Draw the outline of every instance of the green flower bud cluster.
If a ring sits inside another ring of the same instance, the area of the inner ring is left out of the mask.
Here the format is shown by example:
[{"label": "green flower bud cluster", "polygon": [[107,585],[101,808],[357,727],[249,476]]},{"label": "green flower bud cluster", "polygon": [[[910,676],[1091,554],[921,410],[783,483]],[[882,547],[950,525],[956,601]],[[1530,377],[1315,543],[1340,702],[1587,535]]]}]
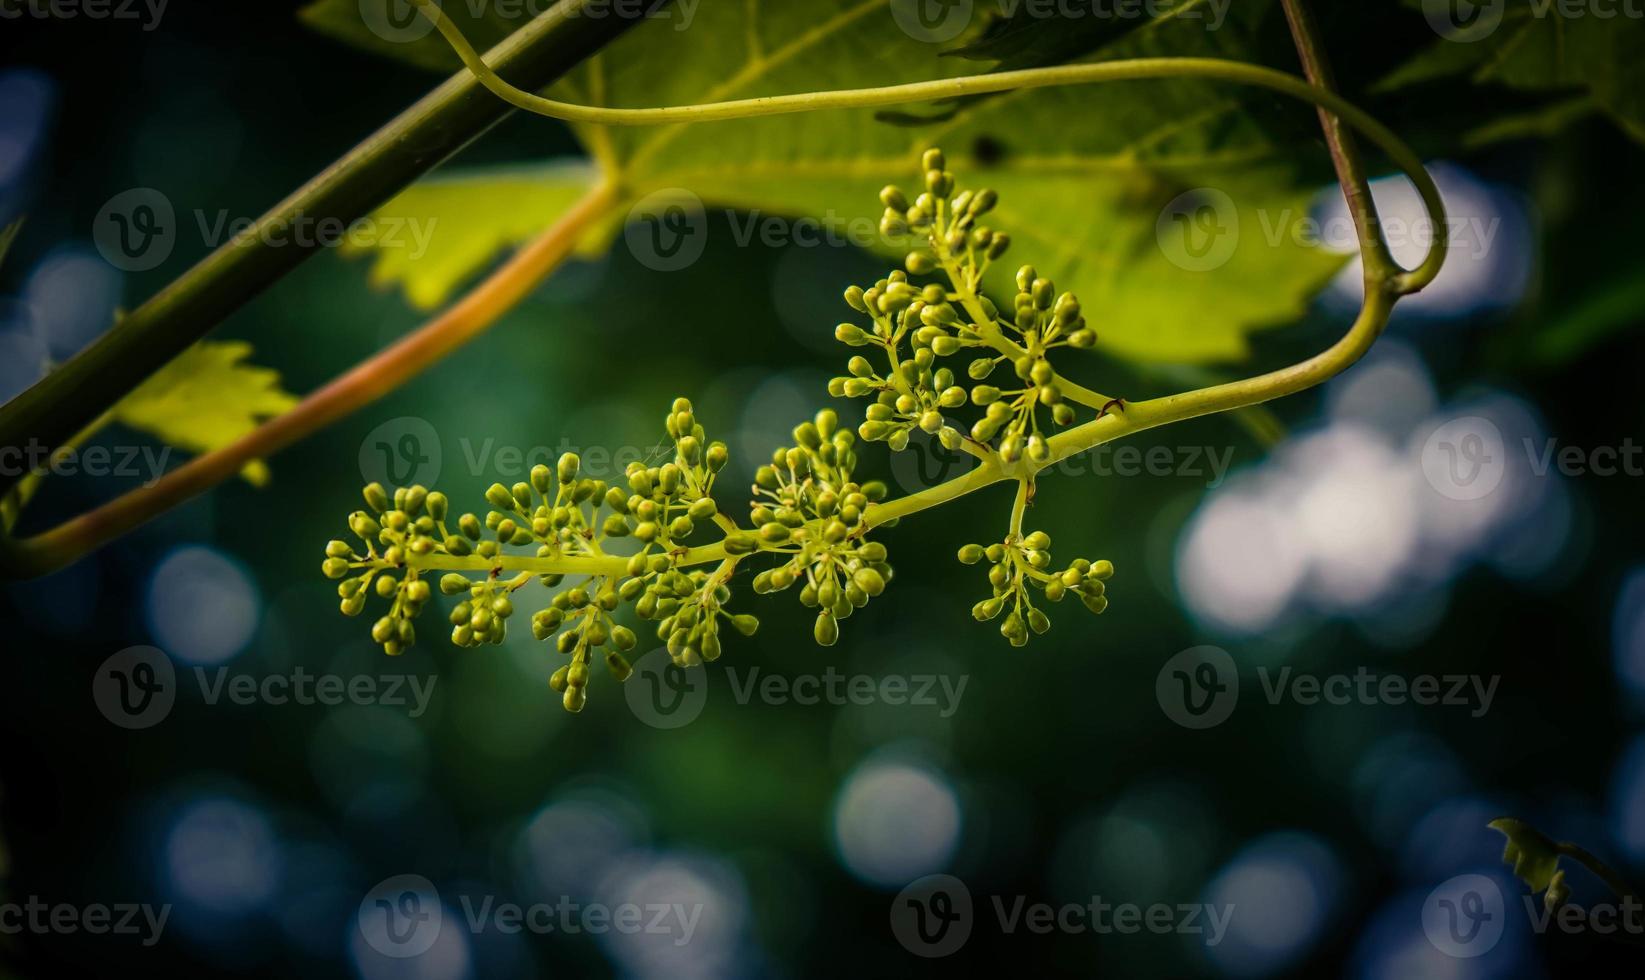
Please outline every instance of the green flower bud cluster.
[{"label": "green flower bud cluster", "polygon": [[557,652],[569,657],[569,662],[557,669],[550,678],[550,687],[561,695],[565,710],[576,713],[586,705],[586,689],[595,652],[601,650],[607,669],[618,682],[626,681],[633,671],[625,655],[637,645],[637,637],[633,631],[617,623],[611,615],[621,603],[621,596],[613,579],[609,577],[592,577],[582,583],[563,590],[554,595],[549,606],[537,612],[532,619],[533,636],[542,641],[553,640]]},{"label": "green flower bud cluster", "polygon": [[[724,525],[727,553],[746,554],[759,549],[760,541],[721,516],[711,494],[716,477],[729,461],[724,443],[707,441],[687,399],[673,402],[664,424],[674,446],[673,459],[656,465],[637,462],[626,468],[626,488],[583,476],[578,456],[564,453],[555,466],[537,465],[524,482],[492,485],[485,494],[491,508],[483,520],[470,512],[457,519],[455,531],[447,525],[448,499],[419,486],[397,491],[392,498],[378,483],[364,488],[369,511],[356,512],[349,521],[364,550],[336,540],[329,544],[322,571],[339,582],[343,612],[358,616],[370,591],[393,600],[389,613],[376,623],[372,634],[391,655],[401,653],[415,638],[411,621],[433,594],[418,568],[440,567],[440,559],[485,560],[492,566],[477,578],[451,571],[438,580],[442,594],[461,598],[450,614],[452,643],[464,649],[503,642],[515,608],[513,594],[536,578],[554,592],[548,605],[530,617],[533,634],[570,658],[550,679],[569,711],[584,707],[589,669],[597,650],[619,682],[633,673],[626,655],[638,644],[634,631],[618,623],[612,615],[623,602],[631,602],[641,618],[660,621],[659,634],[682,665],[719,657],[718,624],[723,617],[741,633],[752,634],[759,624],[753,616],[725,613],[726,586],[703,572],[680,572],[674,565],[689,552],[688,539],[703,526]],[[536,558],[612,560],[606,548],[619,542],[629,552],[638,543],[622,574],[593,574],[568,584],[565,574],[524,572],[505,581],[501,560],[508,549],[535,545]]]},{"label": "green flower bud cluster", "polygon": [[[1097,341],[1073,293],[1057,293],[1054,284],[1027,265],[1018,272],[1019,290],[1012,315],[1006,316],[978,291],[984,275],[1009,247],[1009,237],[978,223],[999,201],[994,190],[959,191],[941,151],[932,149],[922,156],[925,189],[913,202],[896,186],[884,188],[882,231],[890,236],[916,235],[924,241],[907,255],[904,267],[866,289],[853,286],[844,295],[849,306],[873,320],[870,330],[848,322],[836,328],[835,337],[849,346],[882,348],[888,366],[883,374],[866,356],[852,356],[847,375],[832,379],[828,388],[834,397],[873,397],[858,433],[868,441],[885,441],[895,452],[905,448],[915,427],[937,437],[949,449],[957,449],[965,439],[996,447],[1006,462],[1014,463],[1025,456],[1042,465],[1052,454],[1039,420],[1041,406],[1059,427],[1074,423],[1077,412],[1065,399],[1047,353],[1061,347],[1088,349]],[[970,362],[966,372],[974,387],[957,384],[954,371],[935,362],[977,347],[987,352]],[[983,383],[1003,361],[1010,361],[1022,386],[1008,389]],[[969,403],[984,411],[963,433],[944,415]],[[934,282],[920,287],[908,278],[941,271],[949,287]]]},{"label": "green flower bud cluster", "polygon": [[613,487],[605,493],[605,501],[612,511],[600,529],[608,537],[632,537],[641,544],[641,554],[648,554],[654,549],[669,552],[682,548],[700,525],[715,523],[720,514],[711,494],[716,476],[730,459],[724,442],[707,442],[701,424],[696,421],[690,400],[677,398],[665,419],[665,428],[675,447],[674,459],[657,466],[635,461],[626,468],[627,489]]},{"label": "green flower bud cluster", "polygon": [[491,576],[475,582],[458,573],[449,573],[442,577],[439,584],[442,594],[454,596],[467,592],[468,596],[454,607],[449,617],[452,625],[451,642],[460,648],[475,648],[485,644],[500,645],[506,637],[506,622],[515,612],[510,594],[529,579],[527,575],[513,583],[503,583]]},{"label": "green flower bud cluster", "polygon": [[465,514],[460,523],[464,536],[473,541],[476,554],[493,558],[507,547],[521,547],[535,544],[538,557],[600,554],[598,543],[602,537],[600,515],[602,507],[609,505],[607,483],[581,476],[580,459],[574,452],[563,453],[554,468],[539,463],[530,470],[528,482],[519,482],[510,487],[496,482],[486,490],[486,499],[492,508],[485,517],[484,526],[495,538],[483,541],[474,516]]},{"label": "green flower bud cluster", "polygon": [[[659,621],[655,635],[664,642],[673,662],[679,667],[692,667],[717,660],[723,651],[719,637],[720,622],[723,618],[745,637],[757,632],[759,621],[752,615],[728,613],[723,607],[732,595],[719,570],[712,574],[700,570],[689,572],[670,569],[654,575],[636,604],[641,617]],[[631,577],[624,585],[643,580]]]},{"label": "green flower bud cluster", "polygon": [[989,545],[969,544],[960,549],[958,556],[962,563],[975,564],[986,559],[990,564],[988,576],[993,590],[993,596],[974,605],[972,615],[980,622],[991,621],[1006,613],[999,630],[1015,648],[1026,645],[1032,633],[1042,634],[1050,628],[1049,618],[1031,602],[1029,586],[1040,589],[1048,601],[1059,602],[1072,591],[1092,613],[1100,614],[1106,610],[1105,583],[1113,574],[1113,564],[1107,560],[1091,561],[1080,558],[1061,571],[1051,571],[1050,537],[1042,531],[1035,531],[1019,539],[1014,536],[1004,542]]},{"label": "green flower bud cluster", "polygon": [[[712,586],[706,573],[682,573],[673,566],[688,547],[687,540],[703,525],[713,525],[721,518],[712,494],[714,480],[730,459],[725,443],[708,441],[688,399],[674,400],[663,422],[674,447],[674,459],[653,466],[636,460],[625,471],[628,487],[601,487],[601,499],[611,513],[599,524],[597,542],[631,538],[641,546],[629,559],[623,576],[601,577],[555,596],[553,605],[533,618],[534,633],[541,639],[556,637],[556,648],[572,660],[553,675],[550,686],[562,693],[566,709],[576,712],[586,703],[586,683],[594,651],[604,648],[603,658],[610,673],[621,683],[633,673],[626,655],[637,643],[635,632],[613,621],[611,614],[621,602],[631,602],[640,618],[660,621],[658,635],[682,667],[719,657],[718,617],[729,594],[723,587]],[[738,629],[751,634],[758,625],[753,617],[735,617]]]},{"label": "green flower bud cluster", "polygon": [[1086,324],[1078,299],[1070,292],[1058,294],[1052,281],[1038,276],[1033,266],[1024,266],[1017,272],[1018,291],[1013,319],[1002,320],[1006,332],[1017,335],[1015,342],[1023,353],[1014,357],[1001,354],[972,361],[966,373],[980,382],[990,377],[1001,362],[1009,360],[1022,388],[1008,389],[982,383],[971,390],[972,403],[984,407],[984,417],[973,425],[971,437],[983,443],[1002,435],[998,448],[1006,462],[1015,462],[1025,454],[1038,465],[1050,459],[1050,447],[1040,429],[1038,407],[1045,406],[1056,426],[1066,426],[1076,421],[1076,411],[1064,398],[1056,374],[1047,357],[1049,351],[1062,347],[1091,348],[1097,336]]},{"label": "green flower bud cluster", "polygon": [[883,543],[864,540],[867,530],[864,520],[869,504],[885,499],[886,485],[877,481],[858,483],[852,478],[857,462],[854,434],[840,427],[837,413],[826,409],[793,430],[795,445],[774,450],[771,463],[757,470],[751,514],[763,549],[788,556],[784,562],[755,576],[753,586],[756,593],[779,592],[800,583],[801,604],[818,611],[813,634],[819,645],[830,646],[839,640],[839,622],[883,592],[893,575]]},{"label": "green flower bud cluster", "polygon": [[390,656],[400,655],[416,640],[413,621],[431,597],[432,590],[416,569],[405,567],[409,557],[442,553],[448,503],[443,494],[431,493],[422,486],[397,489],[391,497],[384,487],[375,482],[365,487],[362,493],[369,509],[353,512],[347,520],[351,531],[363,544],[363,552],[342,540],[329,541],[321,570],[327,577],[338,581],[341,612],[350,617],[361,615],[371,593],[390,601],[388,612],[374,623],[371,634]]}]

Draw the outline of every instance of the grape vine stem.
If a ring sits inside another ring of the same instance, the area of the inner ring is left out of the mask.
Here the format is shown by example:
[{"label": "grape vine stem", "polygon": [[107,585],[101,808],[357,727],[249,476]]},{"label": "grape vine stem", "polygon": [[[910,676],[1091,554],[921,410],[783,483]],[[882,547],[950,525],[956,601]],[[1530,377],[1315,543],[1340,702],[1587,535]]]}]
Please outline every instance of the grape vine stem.
[{"label": "grape vine stem", "polygon": [[[1047,466],[1133,433],[1201,416],[1254,406],[1319,385],[1356,362],[1375,343],[1399,298],[1431,284],[1446,258],[1444,207],[1437,187],[1418,157],[1393,132],[1336,93],[1312,17],[1303,0],[1282,0],[1306,78],[1252,64],[1204,58],[1149,58],[1009,71],[884,87],[759,98],[680,107],[628,109],[576,105],[539,97],[504,81],[433,2],[412,0],[431,18],[479,84],[510,105],[553,118],[607,126],[697,123],[831,109],[875,107],[1044,87],[1159,78],[1199,78],[1265,88],[1310,103],[1318,109],[1337,175],[1358,233],[1365,277],[1365,303],[1345,336],[1325,351],[1303,362],[1251,378],[1126,405],[1050,439],[1050,457],[1037,465],[1025,459],[1009,464],[993,453],[962,476],[903,498],[873,505],[864,514],[867,526],[883,525],[1001,481],[1016,480],[1026,487]],[[307,398],[296,408],[226,449],[198,458],[154,484],[26,541],[0,537],[0,572],[36,576],[55,569],[236,473],[247,460],[270,454],[386,393],[495,321],[568,255],[582,234],[620,198],[612,184],[602,184],[535,242],[445,314]],[[1416,269],[1402,270],[1391,257],[1350,129],[1368,138],[1414,183],[1434,228],[1434,244]],[[581,557],[533,559],[512,557],[492,560],[490,567],[546,572],[609,574],[613,559]],[[727,559],[724,542],[686,551],[686,565]]]}]

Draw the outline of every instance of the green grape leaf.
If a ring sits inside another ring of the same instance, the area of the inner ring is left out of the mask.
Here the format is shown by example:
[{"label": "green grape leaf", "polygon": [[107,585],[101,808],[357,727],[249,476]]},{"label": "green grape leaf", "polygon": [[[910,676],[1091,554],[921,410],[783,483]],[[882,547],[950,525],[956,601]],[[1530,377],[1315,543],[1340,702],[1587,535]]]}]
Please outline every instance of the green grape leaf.
[{"label": "green grape leaf", "polygon": [[[636,202],[690,199],[745,215],[727,222],[735,236],[772,217],[803,220],[827,236],[896,252],[877,235],[878,188],[913,181],[921,149],[944,145],[964,186],[994,186],[1004,201],[993,224],[1020,242],[990,288],[1003,290],[1017,264],[1029,262],[1082,296],[1108,353],[1141,360],[1200,363],[1243,358],[1251,332],[1293,321],[1345,260],[1291,236],[1291,223],[1306,217],[1313,190],[1300,186],[1292,152],[1247,110],[1251,94],[1189,80],[1162,80],[1009,94],[944,106],[908,107],[907,116],[936,115],[922,126],[887,125],[871,110],[849,110],[687,126],[574,128],[605,175],[628,195],[617,213],[645,220]],[[945,56],[945,48],[905,29],[882,0],[819,0],[807,4],[750,0],[697,7],[688,40],[663,19],[642,23],[553,86],[551,96],[578,103],[652,106],[907,82],[976,72],[979,63]],[[420,260],[393,256],[377,269],[380,280],[404,282],[423,304],[448,290],[504,246],[554,218],[556,188],[539,188],[506,235],[482,230],[519,188],[517,173],[487,191],[480,177],[458,179],[464,190],[437,207],[415,187],[404,200],[442,217],[437,237],[453,241]],[[1209,32],[1202,21],[1174,15],[1138,26],[1094,54],[1102,59],[1159,55],[1247,56],[1248,43],[1238,22]],[[987,29],[981,18],[954,42],[963,45]],[[1194,220],[1183,223],[1168,211],[1174,202]]]},{"label": "green grape leaf", "polygon": [[[1286,153],[1244,110],[1240,93],[1194,81],[1164,80],[1014,93],[967,103],[946,119],[913,130],[876,123],[870,111],[848,111],[663,129],[610,131],[579,127],[591,147],[637,194],[683,188],[712,206],[803,217],[849,228],[874,228],[879,186],[913,181],[920,149],[943,145],[963,186],[995,186],[1003,203],[991,222],[1019,243],[989,286],[1006,292],[1015,266],[1027,262],[1079,294],[1098,329],[1101,349],[1134,359],[1190,363],[1241,358],[1250,331],[1295,319],[1343,260],[1263,230],[1305,215],[1311,193],[1298,187]],[[974,72],[976,64],[942,56],[942,48],[901,31],[883,3],[831,0],[805,5],[762,3],[745,12],[703,6],[693,29],[727,42],[678,50],[668,74],[649,68],[679,46],[653,24],[639,27],[558,86],[567,99],[599,92],[613,105],[652,105],[902,82]],[[1176,16],[1138,27],[1096,53],[1102,59],[1166,54],[1240,58],[1247,46],[1235,24],[1216,31]],[[1204,246],[1227,244],[1227,255],[1188,256],[1167,206],[1182,200],[1217,203],[1212,212],[1189,209],[1211,219]],[[727,67],[727,51],[741,51],[741,62]]]},{"label": "green grape leaf", "polygon": [[[154,436],[175,447],[196,453],[210,452],[231,443],[255,429],[262,421],[290,410],[299,400],[281,388],[276,371],[243,363],[253,350],[249,343],[204,341],[193,345],[121,400],[111,411],[111,420]],[[248,463],[241,471],[242,477],[257,487],[266,484],[270,472],[261,460]]]},{"label": "green grape leaf", "polygon": [[[505,171],[470,171],[430,179],[413,185],[378,210],[372,219],[386,233],[371,245],[349,244],[343,254],[372,254],[371,282],[381,288],[399,286],[412,306],[425,311],[443,305],[460,286],[501,255],[537,235],[573,206],[600,179],[596,169],[581,160]],[[607,244],[591,236],[581,243],[585,254]],[[405,229],[403,234],[386,234],[387,229]]]},{"label": "green grape leaf", "polygon": [[[1503,8],[1500,22],[1482,21],[1466,39],[1442,38],[1384,78],[1376,88],[1385,92],[1465,74],[1476,84],[1494,84],[1529,92],[1576,92],[1585,93],[1634,139],[1645,141],[1645,21],[1632,17],[1564,16],[1558,4],[1542,0],[1512,0]],[[1420,0],[1406,0],[1408,6],[1420,6]]]},{"label": "green grape leaf", "polygon": [[1559,849],[1555,842],[1531,826],[1517,819],[1504,817],[1491,821],[1488,826],[1504,835],[1507,839],[1502,859],[1534,894],[1547,890],[1553,882],[1558,869]]},{"label": "green grape leaf", "polygon": [[[429,21],[406,0],[315,0],[299,10],[298,17],[311,29],[345,43],[431,71],[449,73],[461,68],[461,62]],[[525,16],[509,17],[502,12],[502,5],[461,1],[442,3],[442,9],[482,53],[524,24]],[[524,12],[537,8],[523,3],[509,7]]]}]

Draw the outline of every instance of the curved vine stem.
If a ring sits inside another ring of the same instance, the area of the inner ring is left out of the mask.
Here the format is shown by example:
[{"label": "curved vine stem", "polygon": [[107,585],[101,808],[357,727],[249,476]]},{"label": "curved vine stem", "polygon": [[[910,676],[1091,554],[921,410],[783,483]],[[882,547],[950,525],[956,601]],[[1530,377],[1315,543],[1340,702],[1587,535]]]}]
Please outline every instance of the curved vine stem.
[{"label": "curved vine stem", "polygon": [[[103,335],[0,408],[0,446],[19,447],[38,443],[53,451],[228,317],[319,250],[319,244],[300,245],[289,232],[297,222],[338,220],[344,225],[366,216],[413,181],[456,154],[510,114],[508,106],[489,96],[470,72],[461,69],[258,218],[253,228],[231,237],[186,272],[124,316]],[[639,22],[640,16],[612,9],[609,0],[559,0],[490,50],[486,58],[526,85],[547,85]],[[23,475],[8,467],[0,475],[0,491],[9,490]]]},{"label": "curved vine stem", "polygon": [[[1156,58],[1038,68],[884,87],[748,99],[670,108],[624,109],[574,105],[537,96],[503,81],[432,0],[412,0],[435,24],[481,85],[516,108],[563,120],[604,125],[647,125],[719,121],[832,109],[873,107],[1033,88],[1159,78],[1199,78],[1265,88],[1318,107],[1340,182],[1360,236],[1366,277],[1366,302],[1347,334],[1329,349],[1304,362],[1252,378],[1131,404],[1050,439],[1051,457],[1039,466],[1023,460],[1011,465],[991,453],[965,475],[919,493],[871,507],[865,516],[869,526],[883,525],[1009,478],[1029,488],[1037,471],[1124,435],[1204,415],[1253,406],[1318,385],[1357,361],[1381,333],[1398,297],[1423,289],[1436,276],[1445,258],[1444,207],[1437,187],[1419,159],[1394,133],[1329,88],[1329,72],[1303,0],[1283,0],[1308,80],[1248,63],[1202,58]],[[378,397],[420,371],[501,316],[569,253],[584,230],[615,201],[615,190],[604,185],[449,313],[315,393],[293,410],[225,450],[199,457],[155,484],[27,541],[0,540],[0,571],[34,576],[55,569],[236,473],[247,460],[269,454]],[[1416,270],[1401,270],[1390,256],[1366,180],[1345,125],[1367,136],[1416,186],[1435,229],[1434,244]],[[606,575],[610,558],[500,559],[499,568]],[[727,559],[724,543],[688,550],[686,565]]]},{"label": "curved vine stem", "polygon": [[[898,85],[753,98],[674,107],[620,108],[581,105],[545,98],[516,87],[500,77],[433,0],[411,0],[436,27],[480,83],[499,98],[520,109],[559,120],[609,126],[639,126],[736,120],[832,109],[869,108],[1020,90],[1121,81],[1172,78],[1202,78],[1268,89],[1313,104],[1321,110],[1334,156],[1344,144],[1343,122],[1364,134],[1415,184],[1436,227],[1436,238],[1422,264],[1406,276],[1394,276],[1396,290],[1402,294],[1418,291],[1432,281],[1444,259],[1445,244],[1439,236],[1444,208],[1439,191],[1418,157],[1391,130],[1329,88],[1323,58],[1311,20],[1299,0],[1290,0],[1285,4],[1305,65],[1315,82],[1252,63],[1206,58],[1146,58],[1026,69]],[[1344,158],[1338,157],[1339,173],[1357,219],[1376,216],[1362,172],[1344,171]],[[1366,266],[1397,270],[1378,230]],[[1361,225],[1363,244],[1368,242],[1369,225]]]},{"label": "curved vine stem", "polygon": [[[865,518],[870,526],[883,525],[1009,478],[1029,483],[1037,471],[1126,435],[1196,417],[1254,406],[1316,386],[1356,363],[1381,334],[1399,297],[1421,290],[1435,279],[1446,258],[1445,207],[1437,186],[1417,155],[1393,132],[1331,89],[1330,74],[1312,16],[1302,0],[1282,0],[1307,79],[1257,65],[1205,58],[1154,58],[1037,68],[883,87],[809,93],[663,108],[608,108],[551,100],[517,88],[499,77],[432,0],[411,0],[427,15],[484,87],[520,109],[561,120],[611,126],[629,126],[733,120],[830,109],[875,107],[1035,88],[1161,78],[1201,78],[1269,89],[1309,103],[1319,109],[1327,143],[1360,241],[1366,284],[1364,305],[1345,336],[1327,350],[1303,362],[1252,378],[1131,404],[1050,439],[1051,457],[1038,466],[1025,459],[1010,465],[993,454],[959,478],[897,500],[871,506]],[[1389,251],[1364,170],[1348,130],[1351,126],[1375,144],[1415,184],[1435,233],[1428,253],[1414,270],[1400,269]]]},{"label": "curved vine stem", "polygon": [[603,183],[595,187],[564,216],[450,309],[303,399],[296,407],[224,448],[197,457],[155,482],[40,534],[21,540],[0,535],[0,570],[15,577],[44,575],[236,475],[246,463],[269,455],[379,399],[491,326],[521,301],[571,254],[585,232],[609,211],[617,196],[613,188]]}]

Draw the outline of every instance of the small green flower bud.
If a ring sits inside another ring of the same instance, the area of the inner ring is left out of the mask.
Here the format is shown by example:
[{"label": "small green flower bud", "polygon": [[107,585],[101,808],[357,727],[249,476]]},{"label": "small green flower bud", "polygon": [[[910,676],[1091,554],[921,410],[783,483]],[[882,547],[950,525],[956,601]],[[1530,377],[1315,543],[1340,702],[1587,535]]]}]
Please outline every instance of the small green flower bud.
[{"label": "small green flower bud", "polygon": [[886,208],[898,213],[905,213],[909,207],[909,202],[904,192],[899,188],[893,185],[888,185],[880,191],[879,199]]},{"label": "small green flower bud", "polygon": [[905,267],[909,273],[917,275],[927,275],[935,271],[938,267],[938,260],[932,252],[922,249],[908,253],[905,260]]},{"label": "small green flower bud", "polygon": [[746,614],[731,616],[731,624],[742,636],[752,636],[758,631],[759,621],[755,616]]},{"label": "small green flower bud", "polygon": [[560,457],[557,466],[557,475],[560,483],[565,484],[573,483],[576,479],[580,468],[580,459],[575,453],[567,452]]},{"label": "small green flower bud", "polygon": [[342,579],[347,575],[350,569],[347,561],[341,558],[326,558],[322,564],[322,572],[328,579]]},{"label": "small green flower bud", "polygon": [[837,340],[851,346],[861,346],[869,343],[869,337],[862,329],[853,324],[847,323],[841,323],[836,327],[835,334]]},{"label": "small green flower bud", "polygon": [[983,546],[976,544],[968,544],[959,549],[958,556],[959,561],[968,565],[976,564],[984,558],[985,552]]},{"label": "small green flower bud", "polygon": [[391,505],[389,496],[381,483],[374,482],[363,487],[363,495],[366,502],[373,510],[379,513],[389,510]]},{"label": "small green flower bud", "polygon": [[512,510],[515,505],[515,500],[509,489],[500,483],[494,483],[487,490],[485,495],[488,503],[500,510]]},{"label": "small green flower bud", "polygon": [[830,647],[836,643],[839,637],[839,629],[836,619],[825,611],[817,616],[814,627],[814,637],[819,646]]}]

